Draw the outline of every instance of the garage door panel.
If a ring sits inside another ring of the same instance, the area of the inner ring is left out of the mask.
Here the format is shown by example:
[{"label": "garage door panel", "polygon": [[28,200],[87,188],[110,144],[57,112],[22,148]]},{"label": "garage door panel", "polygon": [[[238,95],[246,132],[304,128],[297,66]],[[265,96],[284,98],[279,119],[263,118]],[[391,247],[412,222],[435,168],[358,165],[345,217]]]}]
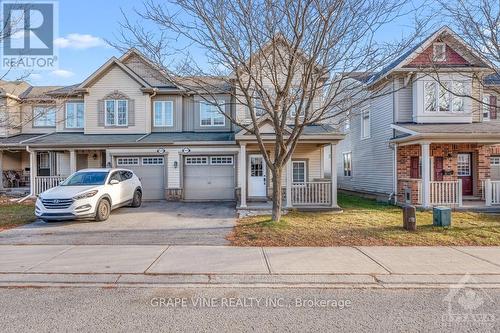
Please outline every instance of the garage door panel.
[{"label": "garage door panel", "polygon": [[235,195],[234,190],[235,185],[234,178],[234,165],[215,165],[208,164],[204,165],[184,165],[184,199],[189,200],[234,200]]},{"label": "garage door panel", "polygon": [[164,165],[143,165],[141,156],[139,159],[139,165],[118,165],[118,167],[128,169],[133,171],[141,181],[142,186],[143,190],[143,200],[160,200],[165,198],[164,188],[165,178]]}]

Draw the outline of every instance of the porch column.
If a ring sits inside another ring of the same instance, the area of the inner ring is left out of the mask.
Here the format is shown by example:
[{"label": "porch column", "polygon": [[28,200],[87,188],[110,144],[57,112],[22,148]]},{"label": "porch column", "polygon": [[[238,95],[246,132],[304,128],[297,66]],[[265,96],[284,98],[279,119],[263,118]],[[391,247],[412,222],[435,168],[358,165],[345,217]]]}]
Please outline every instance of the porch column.
[{"label": "porch column", "polygon": [[3,152],[4,151],[0,150],[0,190],[3,190]]},{"label": "porch column", "polygon": [[239,163],[239,167],[240,165],[239,172],[240,194],[240,208],[246,208],[247,206],[246,200],[247,192],[246,185],[247,181],[246,177],[247,173],[246,160],[246,146],[245,142],[240,144]]},{"label": "porch column", "polygon": [[31,151],[30,154],[30,189],[31,195],[36,195],[36,183],[35,179],[37,176],[37,155],[36,151]]},{"label": "porch column", "polygon": [[430,207],[430,143],[421,143],[422,157],[422,205],[425,209]]},{"label": "porch column", "polygon": [[287,161],[286,166],[286,208],[292,208],[292,183],[293,179],[292,174],[292,162],[291,158]]},{"label": "porch column", "polygon": [[76,153],[74,149],[72,150],[70,150],[70,174],[72,174],[78,170],[76,170],[77,166],[76,157]]},{"label": "porch column", "polygon": [[336,162],[337,158],[336,153],[336,145],[331,143],[330,148],[330,152],[331,156],[330,160],[331,164],[330,166],[331,170],[331,207],[334,208],[338,208],[337,197],[337,169]]}]

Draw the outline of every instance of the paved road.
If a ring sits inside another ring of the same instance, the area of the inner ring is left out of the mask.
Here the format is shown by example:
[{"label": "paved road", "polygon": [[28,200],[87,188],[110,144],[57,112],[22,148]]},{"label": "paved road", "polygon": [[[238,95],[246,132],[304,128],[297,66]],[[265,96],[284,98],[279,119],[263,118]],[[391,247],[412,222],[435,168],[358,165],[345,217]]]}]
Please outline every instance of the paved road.
[{"label": "paved road", "polygon": [[[3,332],[107,331],[224,332],[275,332],[288,331],[292,332],[311,331],[326,332],[330,331],[369,332],[423,331],[430,332],[492,332],[500,330],[500,290],[488,290],[488,296],[478,290],[474,297],[484,303],[472,312],[489,315],[490,322],[467,321],[455,326],[449,322],[447,297],[449,290],[375,290],[353,289],[341,290],[323,289],[225,289],[221,288],[201,289],[161,289],[149,288],[138,289],[126,288],[112,289],[62,288],[58,289],[0,289],[0,326]],[[303,302],[316,299],[330,301],[330,306],[322,307],[311,303],[311,307],[295,307],[296,302]],[[206,300],[213,298],[212,303],[214,307],[202,307],[193,305],[200,298]],[[465,314],[469,312],[455,301],[452,306],[453,314]],[[168,301],[179,298],[177,307],[168,307]],[[344,302],[344,308],[331,306],[333,301]],[[265,305],[266,299],[269,304],[273,299],[277,307]],[[187,298],[187,306],[183,307],[180,303]],[[241,302],[239,306],[231,306],[232,302]],[[224,302],[227,306],[215,306]],[[257,298],[262,303],[257,307]],[[152,305],[163,304],[161,307]]]},{"label": "paved road", "polygon": [[235,224],[235,212],[234,203],[186,203],[159,201],[157,202],[145,202],[141,208],[122,208],[114,211],[108,220],[104,222],[84,221],[71,221],[55,223],[46,223],[40,221],[18,228],[0,232],[0,244],[35,244],[92,245],[114,245],[118,244],[137,245],[165,244],[188,245],[225,245],[229,243],[225,238]]}]

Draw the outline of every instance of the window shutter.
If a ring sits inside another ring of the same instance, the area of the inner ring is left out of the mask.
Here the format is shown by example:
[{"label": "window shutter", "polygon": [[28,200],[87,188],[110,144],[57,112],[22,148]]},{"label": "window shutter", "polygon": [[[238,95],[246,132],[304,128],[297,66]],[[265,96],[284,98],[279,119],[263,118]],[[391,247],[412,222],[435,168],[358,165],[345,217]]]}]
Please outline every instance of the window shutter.
[{"label": "window shutter", "polygon": [[412,156],[410,162],[411,166],[410,167],[410,178],[414,179],[418,179],[420,178],[419,161],[419,157],[417,156]]},{"label": "window shutter", "polygon": [[135,100],[131,99],[129,99],[128,102],[128,126],[135,126]]},{"label": "window shutter", "polygon": [[497,119],[497,97],[492,95],[490,95],[490,101],[489,99],[490,109],[490,119]]},{"label": "window shutter", "polygon": [[105,125],[105,111],[104,100],[98,100],[98,126],[100,127],[104,127]]}]

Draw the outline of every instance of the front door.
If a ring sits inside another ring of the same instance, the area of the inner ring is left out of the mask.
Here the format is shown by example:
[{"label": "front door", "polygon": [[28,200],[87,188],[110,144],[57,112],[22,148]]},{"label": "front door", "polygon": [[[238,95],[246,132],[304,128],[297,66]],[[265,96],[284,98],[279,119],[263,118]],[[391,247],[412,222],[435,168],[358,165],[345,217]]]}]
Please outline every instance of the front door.
[{"label": "front door", "polygon": [[77,161],[76,165],[77,171],[88,168],[88,155],[86,154],[77,154]]},{"label": "front door", "polygon": [[472,172],[471,153],[462,153],[457,155],[457,161],[458,177],[462,182],[462,195],[473,195],[473,187]]},{"label": "front door", "polygon": [[248,173],[249,171],[248,184],[248,197],[266,197],[266,170],[264,160],[262,155],[249,155],[249,166]]}]

